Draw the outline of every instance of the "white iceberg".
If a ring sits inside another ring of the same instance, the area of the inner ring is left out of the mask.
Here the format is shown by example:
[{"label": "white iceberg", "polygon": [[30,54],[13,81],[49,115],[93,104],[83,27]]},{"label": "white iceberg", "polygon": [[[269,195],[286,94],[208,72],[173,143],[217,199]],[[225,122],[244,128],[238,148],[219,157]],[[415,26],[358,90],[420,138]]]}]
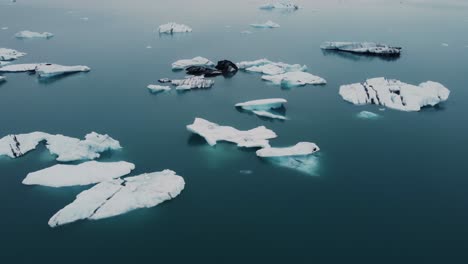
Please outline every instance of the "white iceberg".
[{"label": "white iceberg", "polygon": [[372,104],[379,105],[398,110],[407,111],[418,111],[425,106],[434,106],[441,102],[446,101],[450,95],[450,91],[440,83],[430,81],[419,84],[418,86],[407,84],[397,80],[386,79],[382,77],[370,79],[363,83],[358,83],[340,86],[339,93],[343,99],[357,105]]},{"label": "white iceberg", "polygon": [[154,85],[148,85],[147,87],[151,92],[156,93],[167,91],[171,90],[172,89],[168,86]]},{"label": "white iceberg", "polygon": [[358,118],[363,119],[369,119],[374,120],[380,118],[380,115],[377,114],[369,111],[362,111],[357,114],[357,116]]},{"label": "white iceberg", "polygon": [[86,72],[90,71],[90,68],[86,66],[80,66],[82,65],[74,66],[66,66],[55,64],[50,64],[48,63],[44,64],[38,64],[35,70],[39,77],[44,78],[52,77],[65,74],[81,72]]},{"label": "white iceberg", "polygon": [[303,156],[312,154],[319,151],[320,150],[318,146],[314,143],[306,142],[300,142],[295,145],[291,147],[281,148],[277,148],[269,147],[261,149],[256,151],[256,155],[263,158],[274,157],[297,156]]},{"label": "white iceberg", "polygon": [[72,203],[63,208],[50,218],[48,223],[50,227],[55,227],[66,224],[85,219],[96,220],[116,216],[141,208],[148,208],[153,207],[165,201],[170,200],[179,195],[184,188],[185,184],[184,179],[173,171],[169,170],[165,170],[160,172],[149,173],[123,179],[117,179],[100,183],[88,190],[81,192]]},{"label": "white iceberg", "polygon": [[328,50],[334,50],[354,53],[375,55],[392,56],[396,56],[400,55],[401,49],[400,47],[393,47],[385,44],[381,44],[370,42],[326,42],[321,45],[321,49]]},{"label": "white iceberg", "polygon": [[240,70],[244,70],[250,72],[256,72],[269,75],[275,75],[284,73],[288,72],[303,71],[307,71],[307,66],[298,64],[289,64],[281,62],[273,62],[267,59],[260,59],[253,61],[243,61],[236,64]]},{"label": "white iceberg", "polygon": [[234,106],[239,107],[245,110],[250,111],[259,116],[261,116],[276,119],[281,119],[285,121],[286,117],[270,112],[270,110],[284,107],[284,104],[287,103],[287,100],[280,98],[275,98],[271,99],[263,99],[250,101],[242,103],[239,103]]},{"label": "white iceberg", "polygon": [[45,169],[30,173],[25,178],[22,183],[26,185],[39,185],[53,187],[62,187],[93,184],[101,182],[108,181],[121,177],[130,173],[135,168],[134,164],[122,161],[118,162],[104,162],[90,161],[75,165],[69,165],[59,164]]},{"label": "white iceberg", "polygon": [[0,48],[0,61],[10,61],[15,60],[26,55],[26,53],[20,52],[16,50],[12,49],[2,48]]},{"label": "white iceberg", "polygon": [[246,148],[255,147],[269,147],[269,139],[277,138],[277,135],[272,131],[263,126],[258,127],[250,130],[244,131],[238,130],[232,127],[219,125],[200,118],[196,118],[193,124],[187,126],[187,129],[191,132],[197,134],[201,136],[206,140],[209,145],[214,146],[219,141],[226,141],[234,143],[239,147],[248,147]]},{"label": "white iceberg", "polygon": [[181,90],[200,89],[204,89],[211,88],[214,84],[214,80],[206,79],[202,76],[189,76],[185,78],[180,80],[171,80],[171,84],[176,86],[176,90]]},{"label": "white iceberg", "polygon": [[158,31],[160,33],[172,34],[175,33],[183,33],[192,32],[192,28],[191,28],[188,26],[183,24],[179,24],[172,22],[165,24],[159,26]]},{"label": "white iceberg", "polygon": [[54,36],[52,33],[46,32],[41,32],[43,33],[38,32],[34,32],[26,30],[25,31],[21,31],[15,34],[15,37],[18,38],[50,38]]},{"label": "white iceberg", "polygon": [[120,143],[107,135],[103,135],[93,132],[86,135],[84,140],[60,135],[53,135],[41,132],[33,132],[28,134],[9,135],[0,139],[0,156],[8,156],[12,158],[17,158],[23,156],[28,152],[35,149],[40,142],[46,142],[46,146],[50,153],[57,156],[56,161],[66,162],[81,160],[92,160],[100,157],[100,153],[111,150],[121,149]]},{"label": "white iceberg", "polygon": [[264,10],[283,9],[296,10],[300,8],[298,5],[292,3],[284,2],[279,2],[277,3],[271,3],[260,6],[259,8]]},{"label": "white iceberg", "polygon": [[256,23],[250,24],[251,27],[258,28],[279,28],[280,26],[280,25],[270,20],[264,23]]},{"label": "white iceberg", "polygon": [[187,59],[179,60],[173,63],[172,64],[172,69],[175,70],[182,70],[187,68],[191,66],[214,66],[215,64],[211,61],[203,57],[202,57],[199,56],[192,59]]},{"label": "white iceberg", "polygon": [[36,70],[36,67],[40,64],[36,63],[30,63],[26,64],[11,64],[4,66],[0,68],[0,72],[14,73],[15,72],[32,72]]},{"label": "white iceberg", "polygon": [[272,82],[273,84],[280,85],[286,87],[303,86],[309,84],[313,85],[326,84],[326,80],[318,76],[313,75],[306,72],[299,71],[295,72],[287,72],[283,74],[271,75],[263,75],[261,79]]}]

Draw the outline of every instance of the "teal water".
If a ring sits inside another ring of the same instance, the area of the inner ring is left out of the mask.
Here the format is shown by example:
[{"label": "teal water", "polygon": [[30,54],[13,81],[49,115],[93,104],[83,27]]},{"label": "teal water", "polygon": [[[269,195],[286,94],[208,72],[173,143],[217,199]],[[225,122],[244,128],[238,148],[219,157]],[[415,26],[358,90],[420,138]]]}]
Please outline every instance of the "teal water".
[{"label": "teal water", "polygon": [[[150,209],[137,210],[125,215],[98,221],[82,221],[54,229],[48,227],[47,220],[87,187],[53,188],[24,186],[20,183],[27,173],[57,164],[43,147],[17,160],[0,159],[0,256],[4,263],[141,263],[145,262],[202,263],[466,263],[468,256],[468,184],[466,154],[468,143],[467,87],[468,51],[468,7],[464,1],[301,1],[303,9],[293,13],[260,11],[256,8],[264,1],[121,1],[96,1],[20,0],[14,5],[2,0],[0,4],[0,27],[8,26],[9,30],[0,30],[0,47],[13,48],[29,54],[16,62],[52,62],[66,65],[87,64],[93,71],[44,82],[26,74],[5,74],[7,82],[0,85],[0,135],[38,131],[81,137],[92,131],[108,134],[121,142],[124,150],[105,154],[101,161],[124,160],[135,163],[138,168],[131,174],[172,169],[185,178],[186,188],[178,198]],[[163,77],[178,78],[184,74],[171,71],[170,64],[175,60],[203,56],[212,60],[252,60],[261,58],[308,65],[310,72],[328,80],[326,86],[309,86],[286,90],[261,81],[260,75],[241,72],[231,79],[217,78],[213,89],[186,93],[150,94],[145,87]],[[257,158],[253,150],[242,150],[228,143],[210,147],[201,138],[192,136],[185,128],[196,117],[242,129],[265,125],[280,136],[271,143],[276,146],[287,146],[302,141],[315,142],[321,147],[318,176],[311,176],[267,163]],[[344,102],[338,94],[338,86],[380,76],[398,79],[415,84],[429,80],[440,82],[451,90],[450,100],[436,108],[427,108],[417,114],[388,110],[380,113],[377,106],[355,106]],[[378,41],[405,47],[401,58],[394,60],[323,53],[318,46],[327,40]],[[287,101],[285,122],[271,122],[237,111],[232,105],[242,101],[283,96]],[[194,28],[193,34],[161,37],[154,32],[158,25],[171,21],[185,23]],[[13,33],[26,30],[53,32],[55,37],[48,40],[17,40]],[[280,24],[280,28],[272,30],[249,29],[248,24],[269,19]],[[373,121],[355,118],[363,110],[377,112],[383,117]],[[252,30],[255,34],[241,35],[242,30]],[[241,174],[240,170],[252,170],[253,174]]]}]

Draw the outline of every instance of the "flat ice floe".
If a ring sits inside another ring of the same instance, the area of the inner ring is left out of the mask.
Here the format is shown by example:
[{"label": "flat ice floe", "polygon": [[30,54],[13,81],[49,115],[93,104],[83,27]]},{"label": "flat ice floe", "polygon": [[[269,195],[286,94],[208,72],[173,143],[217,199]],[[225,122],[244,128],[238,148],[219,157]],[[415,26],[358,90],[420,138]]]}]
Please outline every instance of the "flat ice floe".
[{"label": "flat ice floe", "polygon": [[53,187],[62,187],[83,185],[87,185],[112,180],[116,178],[119,178],[130,173],[135,168],[134,164],[122,161],[118,162],[104,162],[90,161],[75,165],[69,165],[59,164],[45,169],[30,173],[25,178],[22,183],[26,185],[39,185]]},{"label": "flat ice floe", "polygon": [[399,56],[401,51],[401,47],[393,47],[385,44],[381,44],[370,42],[326,42],[321,45],[321,49],[328,50],[334,50],[355,53],[372,55],[393,56]]},{"label": "flat ice floe", "polygon": [[281,62],[273,62],[267,59],[260,59],[253,61],[243,61],[236,64],[240,70],[244,70],[248,72],[255,72],[270,75],[275,75],[284,73],[288,72],[305,71],[307,70],[307,66],[298,64],[289,64]]},{"label": "flat ice floe", "polygon": [[15,37],[18,38],[50,38],[54,36],[52,33],[46,32],[41,32],[43,33],[38,32],[34,32],[26,30],[25,31],[21,31],[15,34]]},{"label": "flat ice floe", "polygon": [[270,20],[264,23],[256,23],[250,24],[251,27],[258,28],[279,28],[280,26],[280,25]]},{"label": "flat ice floe", "polygon": [[118,179],[100,183],[88,190],[81,192],[72,203],[62,209],[52,216],[48,223],[50,227],[55,227],[66,224],[85,219],[96,220],[116,216],[141,208],[148,208],[153,207],[165,201],[170,200],[179,195],[184,188],[185,184],[184,179],[173,171],[169,170],[164,171],[144,174],[137,176]]},{"label": "flat ice floe", "polygon": [[343,99],[357,105],[372,104],[379,105],[398,110],[407,111],[418,111],[425,106],[434,106],[441,102],[447,101],[451,91],[439,83],[430,81],[419,84],[418,86],[407,84],[397,80],[386,79],[382,77],[378,78],[369,79],[365,82],[341,86],[339,92]]},{"label": "flat ice floe", "polygon": [[291,147],[281,148],[277,148],[269,147],[261,149],[256,152],[257,156],[265,158],[272,157],[298,156],[300,156],[309,155],[319,151],[320,150],[318,146],[314,143],[306,142],[300,142],[295,145]]},{"label": "flat ice floe", "polygon": [[263,99],[250,101],[242,103],[239,103],[234,106],[239,107],[245,110],[250,111],[259,116],[261,116],[276,119],[280,119],[284,120],[287,118],[282,115],[277,114],[270,112],[272,109],[276,109],[283,108],[285,103],[287,103],[287,100],[280,98],[274,98],[270,99]]},{"label": "flat ice floe", "polygon": [[151,92],[156,93],[167,91],[171,90],[171,87],[167,86],[155,85],[148,85],[147,87]]},{"label": "flat ice floe", "polygon": [[298,5],[292,3],[284,2],[279,2],[277,3],[271,3],[260,6],[259,8],[264,10],[283,9],[296,10],[300,8]]},{"label": "flat ice floe", "polygon": [[187,25],[174,23],[175,22],[169,22],[171,23],[164,24],[159,26],[158,31],[160,33],[170,34],[177,33],[185,33],[192,32],[192,28],[188,27]]},{"label": "flat ice floe", "polygon": [[306,72],[296,71],[298,72],[288,72],[283,74],[273,75],[263,75],[261,79],[272,82],[273,84],[280,85],[286,87],[303,86],[309,84],[313,85],[326,84],[326,80],[318,76],[316,76]]},{"label": "flat ice floe", "polygon": [[0,68],[0,72],[7,72],[11,73],[16,72],[36,72],[40,78],[46,78],[53,77],[66,74],[81,72],[86,72],[91,71],[89,67],[80,65],[76,66],[65,66],[56,64],[44,63],[31,63],[27,64],[12,64],[4,66]]},{"label": "flat ice floe", "polygon": [[362,111],[357,114],[357,116],[358,118],[363,119],[369,119],[374,120],[380,118],[380,115],[377,114],[369,111]]},{"label": "flat ice floe", "polygon": [[248,148],[255,147],[269,147],[269,139],[277,138],[277,135],[272,131],[263,126],[258,127],[247,131],[241,131],[229,126],[221,126],[219,125],[200,118],[196,118],[193,124],[187,126],[188,131],[200,135],[206,140],[209,145],[214,146],[219,141],[225,141],[237,144],[238,147],[244,147]]},{"label": "flat ice floe", "polygon": [[0,48],[0,61],[10,61],[15,60],[26,55],[26,53],[20,52],[16,50],[12,49],[2,48]]},{"label": "flat ice floe", "polygon": [[93,132],[86,135],[84,140],[82,140],[57,134],[58,135],[53,135],[41,132],[33,132],[28,134],[9,135],[0,139],[0,156],[8,156],[12,158],[17,158],[23,156],[28,152],[35,149],[40,142],[46,142],[46,146],[50,153],[57,156],[56,161],[66,162],[81,160],[92,160],[100,157],[100,153],[111,150],[121,149],[120,143],[107,135],[103,135]]},{"label": "flat ice floe", "polygon": [[192,59],[187,59],[179,60],[173,63],[172,64],[172,69],[175,70],[183,70],[191,66],[215,66],[214,62],[211,61],[203,57],[202,57],[199,56]]},{"label": "flat ice floe", "polygon": [[186,90],[197,89],[204,89],[211,88],[214,84],[214,80],[205,79],[203,76],[189,76],[185,78],[178,80],[171,80],[171,84],[176,86],[176,90],[182,91]]}]

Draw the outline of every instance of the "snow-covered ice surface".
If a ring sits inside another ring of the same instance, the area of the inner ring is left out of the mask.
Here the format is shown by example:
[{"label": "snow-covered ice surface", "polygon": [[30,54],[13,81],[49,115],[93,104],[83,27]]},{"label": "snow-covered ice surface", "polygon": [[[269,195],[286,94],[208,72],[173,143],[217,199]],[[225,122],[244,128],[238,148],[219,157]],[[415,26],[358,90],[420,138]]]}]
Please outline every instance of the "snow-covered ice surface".
[{"label": "snow-covered ice surface", "polygon": [[280,26],[280,25],[270,20],[266,21],[268,22],[262,23],[256,23],[250,24],[251,27],[258,28],[279,28]]},{"label": "snow-covered ice surface", "polygon": [[369,119],[374,120],[380,118],[380,115],[377,114],[369,111],[362,111],[357,114],[357,116],[358,118],[363,119]]},{"label": "snow-covered ice surface", "polygon": [[266,158],[269,157],[273,157],[296,156],[300,156],[309,155],[314,153],[320,150],[318,146],[314,143],[306,142],[300,142],[295,145],[291,147],[281,148],[277,148],[269,147],[261,149],[256,152],[257,156]]},{"label": "snow-covered ice surface", "polygon": [[211,88],[214,84],[214,80],[207,79],[202,76],[189,76],[185,78],[178,80],[171,80],[171,83],[176,86],[176,90],[182,91],[186,90],[197,89],[204,89]]},{"label": "snow-covered ice surface", "polygon": [[277,138],[277,135],[272,131],[263,126],[258,127],[247,131],[241,131],[229,126],[221,126],[215,123],[210,122],[201,118],[196,118],[192,124],[187,126],[187,128],[190,132],[203,136],[209,145],[214,146],[219,141],[226,141],[234,143],[239,147],[248,147],[246,148],[255,147],[269,147],[269,139]]},{"label": "snow-covered ice surface", "polygon": [[261,59],[253,61],[243,61],[236,64],[239,68],[239,69],[244,70],[248,72],[255,72],[270,75],[275,75],[284,73],[288,72],[305,71],[307,70],[307,66],[298,64],[289,64],[281,62],[273,62],[267,59]]},{"label": "snow-covered ice surface", "polygon": [[398,110],[407,111],[418,111],[425,106],[434,106],[441,102],[446,101],[449,97],[451,91],[439,83],[430,81],[419,84],[418,86],[407,84],[397,80],[387,79],[382,77],[370,79],[363,83],[358,83],[347,85],[342,85],[339,90],[339,93],[343,99],[356,105],[373,104],[379,105]]},{"label": "snow-covered ice surface", "polygon": [[58,135],[53,135],[41,132],[33,132],[28,134],[9,135],[0,139],[0,156],[8,156],[12,158],[17,158],[23,156],[28,152],[35,149],[40,142],[46,142],[46,146],[50,153],[57,156],[56,161],[66,162],[81,160],[92,160],[100,157],[100,153],[107,151],[121,149],[120,143],[107,135],[103,135],[93,132],[86,135],[84,140],[82,140],[57,134]]},{"label": "snow-covered ice surface", "polygon": [[11,73],[16,72],[28,72],[35,71],[36,67],[40,64],[36,63],[29,63],[27,64],[11,64],[4,66],[0,68],[0,72],[7,72]]},{"label": "snow-covered ice surface", "polygon": [[147,87],[151,92],[155,93],[164,92],[162,91],[167,91],[171,90],[171,87],[167,86],[155,85],[150,84],[152,85],[148,85]]},{"label": "snow-covered ice surface", "polygon": [[285,2],[279,2],[277,3],[273,3],[265,4],[259,7],[261,9],[266,10],[281,9],[285,9],[296,10],[300,8],[299,6],[293,3]]},{"label": "snow-covered ice surface", "polygon": [[263,99],[250,101],[242,103],[239,103],[234,106],[239,107],[245,110],[250,111],[259,116],[261,116],[276,119],[280,119],[284,120],[287,118],[282,115],[277,114],[270,112],[272,109],[276,109],[284,107],[284,105],[288,101],[282,98],[273,98],[271,99]]},{"label": "snow-covered ice surface", "polygon": [[54,36],[53,34],[48,32],[44,32],[40,33],[41,32],[36,32],[25,30],[26,31],[21,31],[15,34],[15,37],[18,38],[50,38]]},{"label": "snow-covered ice surface", "polygon": [[88,190],[81,192],[72,203],[63,208],[50,218],[48,223],[50,227],[55,227],[84,219],[95,220],[111,217],[123,214],[139,208],[148,208],[153,207],[167,200],[171,200],[180,194],[185,185],[184,179],[173,171],[169,170],[165,170],[160,172],[149,173],[122,179],[117,179],[100,183]]},{"label": "snow-covered ice surface", "polygon": [[20,52],[16,50],[12,49],[2,48],[0,48],[0,61],[10,61],[15,60],[21,57],[26,55],[26,53]]},{"label": "snow-covered ice surface", "polygon": [[179,24],[172,22],[165,24],[159,26],[158,31],[160,33],[170,34],[177,33],[185,33],[192,32],[192,28],[191,28],[188,26],[183,24]]},{"label": "snow-covered ice surface", "polygon": [[211,61],[203,57],[202,57],[199,56],[192,59],[187,59],[179,60],[173,63],[172,64],[172,69],[175,70],[182,70],[191,66],[215,66],[214,62]]},{"label": "snow-covered ice surface", "polygon": [[55,64],[51,64],[48,63],[44,64],[38,64],[35,70],[39,77],[44,78],[52,77],[60,75],[73,73],[82,72],[86,72],[90,71],[90,68],[86,66],[80,66],[82,65],[74,66],[66,66]]},{"label": "snow-covered ice surface", "polygon": [[262,78],[264,80],[269,81],[277,85],[282,85],[280,86],[286,87],[303,86],[309,84],[313,85],[326,84],[326,80],[318,76],[306,72],[298,71],[296,72],[287,72],[283,74],[271,75],[263,75]]},{"label": "snow-covered ice surface", "polygon": [[349,52],[363,54],[375,55],[390,56],[396,56],[400,55],[401,48],[397,47],[393,47],[385,44],[381,44],[370,42],[326,42],[321,45],[321,49],[328,50],[333,50]]},{"label": "snow-covered ice surface", "polygon": [[87,185],[111,180],[117,178],[119,178],[130,173],[135,168],[134,164],[122,161],[118,162],[104,162],[90,161],[75,165],[70,165],[60,164],[38,171],[29,173],[23,181],[22,183],[26,185],[39,185],[53,187],[61,187],[83,185]]}]

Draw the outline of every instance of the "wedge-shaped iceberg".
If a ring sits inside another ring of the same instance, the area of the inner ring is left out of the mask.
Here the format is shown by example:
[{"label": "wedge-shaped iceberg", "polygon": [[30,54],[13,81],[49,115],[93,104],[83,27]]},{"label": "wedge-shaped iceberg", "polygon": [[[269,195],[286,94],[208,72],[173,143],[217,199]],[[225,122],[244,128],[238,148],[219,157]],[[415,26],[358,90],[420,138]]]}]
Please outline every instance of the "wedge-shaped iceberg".
[{"label": "wedge-shaped iceberg", "polygon": [[277,85],[282,85],[280,86],[286,87],[303,86],[309,84],[313,85],[326,84],[326,80],[318,76],[316,76],[306,72],[296,71],[298,72],[288,72],[283,74],[273,75],[263,75],[262,78],[264,80],[269,81]]},{"label": "wedge-shaped iceberg", "polygon": [[192,28],[191,28],[188,26],[183,24],[179,24],[172,22],[165,24],[159,26],[158,31],[160,33],[170,34],[177,33],[183,33],[192,32]]},{"label": "wedge-shaped iceberg", "polygon": [[86,72],[90,71],[90,68],[86,66],[64,66],[56,64],[51,64],[45,63],[47,64],[39,64],[36,68],[35,70],[39,77],[44,78],[52,77],[60,75],[73,73],[82,72]]},{"label": "wedge-shaped iceberg", "polygon": [[382,77],[383,78],[377,78],[369,79],[365,82],[341,86],[339,92],[343,99],[356,105],[373,104],[379,105],[398,110],[407,111],[418,111],[425,106],[434,106],[441,102],[445,101],[449,98],[450,91],[440,83],[430,81],[419,84],[418,86],[407,84],[397,80],[386,79]]},{"label": "wedge-shaped iceberg", "polygon": [[373,120],[381,118],[379,117],[381,116],[377,114],[369,111],[362,111],[357,114],[357,116],[358,118],[363,119],[369,119]]},{"label": "wedge-shaped iceberg", "polygon": [[15,34],[15,37],[18,38],[50,38],[54,36],[52,33],[46,32],[41,32],[43,33],[38,32],[34,32],[26,30],[25,31],[21,31]]},{"label": "wedge-shaped iceberg", "polygon": [[60,164],[41,170],[35,172],[29,173],[22,183],[26,185],[39,185],[53,187],[61,187],[94,184],[119,178],[130,173],[135,168],[134,164],[122,161],[118,162],[104,162],[90,161],[75,165],[68,165]]},{"label": "wedge-shaped iceberg", "polygon": [[12,49],[0,48],[0,61],[10,61],[15,60],[26,55],[26,53],[20,52],[16,50]]},{"label": "wedge-shaped iceberg", "polygon": [[211,88],[214,84],[214,80],[205,79],[203,76],[190,76],[180,80],[171,80],[171,83],[176,86],[176,90],[181,90],[200,89],[204,89]]},{"label": "wedge-shaped iceberg", "polygon": [[283,119],[281,120],[287,119],[282,115],[281,115],[270,112],[272,109],[276,109],[283,108],[285,103],[287,103],[287,100],[280,98],[274,98],[270,99],[263,99],[250,101],[242,103],[239,103],[234,106],[239,107],[245,110],[250,111],[259,116],[261,116],[276,119]]},{"label": "wedge-shaped iceberg", "polygon": [[250,130],[244,131],[238,130],[232,127],[219,125],[200,118],[196,118],[193,124],[187,126],[187,129],[191,132],[197,134],[201,136],[206,140],[209,145],[214,146],[219,141],[226,141],[237,144],[237,146],[250,148],[251,147],[269,147],[269,139],[275,138],[278,136],[272,131],[263,126],[258,127]]},{"label": "wedge-shaped iceberg", "polygon": [[328,50],[334,50],[355,53],[372,55],[391,56],[399,56],[401,51],[401,47],[395,47],[389,46],[385,44],[381,44],[370,42],[361,42],[363,43],[355,42],[326,42],[321,45],[321,49]]},{"label": "wedge-shaped iceberg", "polygon": [[141,208],[148,208],[153,207],[165,201],[170,200],[179,195],[184,188],[185,184],[184,179],[173,171],[169,170],[164,171],[144,174],[137,176],[118,179],[100,183],[88,190],[81,192],[72,203],[62,209],[52,216],[48,223],[50,227],[55,227],[66,224],[85,219],[96,220],[116,216]]},{"label": "wedge-shaped iceberg", "polygon": [[292,3],[286,2],[279,2],[277,3],[271,3],[260,6],[259,8],[265,10],[281,9],[296,10],[300,8],[298,5]]},{"label": "wedge-shaped iceberg", "polygon": [[147,88],[153,93],[157,93],[171,90],[171,87],[167,86],[157,85],[148,85]]},{"label": "wedge-shaped iceberg", "polygon": [[120,143],[107,135],[103,135],[93,132],[86,135],[84,140],[60,135],[53,135],[41,132],[33,132],[28,134],[9,135],[0,139],[0,156],[8,156],[12,158],[17,158],[23,156],[28,152],[35,149],[40,142],[46,142],[46,146],[50,153],[57,156],[56,160],[64,162],[82,160],[92,160],[100,157],[100,153],[111,150],[116,150],[121,148]]},{"label": "wedge-shaped iceberg", "polygon": [[308,142],[300,142],[294,146],[285,148],[270,148],[270,147],[261,149],[256,152],[257,156],[263,158],[272,163],[280,166],[298,170],[307,174],[314,175],[317,173],[318,165],[318,158],[314,154],[320,150],[316,144]]},{"label": "wedge-shaped iceberg", "polygon": [[284,73],[288,72],[305,71],[307,70],[307,66],[298,64],[289,64],[281,62],[273,62],[267,59],[260,59],[253,61],[243,61],[236,64],[240,70],[244,70],[250,72],[256,72],[269,75],[275,75]]},{"label": "wedge-shaped iceberg", "polygon": [[214,62],[211,61],[203,57],[202,57],[199,56],[192,59],[187,59],[179,60],[173,63],[172,65],[172,69],[175,70],[182,70],[187,68],[191,66],[215,66]]},{"label": "wedge-shaped iceberg", "polygon": [[279,28],[280,26],[280,25],[270,20],[264,23],[256,23],[250,24],[251,27],[258,28]]}]

